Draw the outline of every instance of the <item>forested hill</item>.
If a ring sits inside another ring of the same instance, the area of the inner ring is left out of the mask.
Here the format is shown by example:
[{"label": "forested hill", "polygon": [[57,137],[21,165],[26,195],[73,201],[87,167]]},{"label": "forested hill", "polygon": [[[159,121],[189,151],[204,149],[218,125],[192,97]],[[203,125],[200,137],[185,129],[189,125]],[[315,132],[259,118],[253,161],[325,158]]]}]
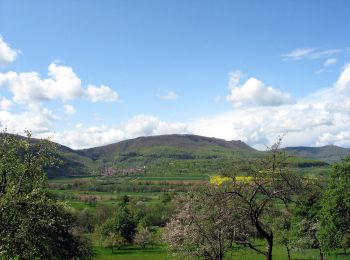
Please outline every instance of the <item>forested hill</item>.
[{"label": "forested hill", "polygon": [[137,167],[150,166],[153,170],[158,171],[167,166],[173,161],[180,162],[184,162],[180,167],[187,169],[194,162],[202,162],[202,167],[208,167],[208,172],[211,169],[210,164],[214,164],[214,160],[226,160],[243,156],[251,156],[259,152],[241,141],[227,141],[222,139],[212,138],[194,135],[165,135],[145,137],[140,137],[94,148],[79,150],[73,150],[64,146],[59,146],[62,153],[62,158],[65,163],[63,167],[57,171],[55,175],[75,175],[100,174],[103,167],[109,167],[125,169],[129,169]]},{"label": "forested hill", "polygon": [[304,146],[294,147],[287,147],[283,149],[288,152],[292,155],[305,158],[313,159],[330,163],[338,162],[343,158],[350,154],[350,148],[343,148],[338,146],[330,145],[326,145],[328,146],[316,147],[308,147]]},{"label": "forested hill", "polygon": [[121,157],[130,156],[142,155],[157,158],[163,157],[170,158],[186,159],[207,158],[226,156],[235,152],[250,153],[258,152],[256,150],[241,141],[227,141],[222,139],[212,138],[194,135],[175,135],[166,135],[143,137],[139,137],[134,139],[126,140],[116,143],[104,146],[76,151],[80,154],[86,156],[95,160],[99,159],[103,159],[107,160],[114,159]]}]

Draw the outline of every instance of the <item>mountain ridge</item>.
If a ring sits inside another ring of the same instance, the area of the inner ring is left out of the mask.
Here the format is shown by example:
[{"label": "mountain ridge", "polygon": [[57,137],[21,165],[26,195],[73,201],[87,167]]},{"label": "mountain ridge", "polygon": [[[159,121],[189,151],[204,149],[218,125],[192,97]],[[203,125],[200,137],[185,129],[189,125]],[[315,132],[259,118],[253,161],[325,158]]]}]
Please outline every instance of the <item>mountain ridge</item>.
[{"label": "mountain ridge", "polygon": [[304,146],[299,146],[287,147],[283,148],[283,150],[296,156],[312,159],[315,159],[323,161],[328,163],[332,163],[340,161],[340,160],[348,155],[350,155],[350,148],[346,148],[334,145],[327,145],[323,146],[316,147]]},{"label": "mountain ridge", "polygon": [[[250,157],[263,154],[265,152],[256,150],[240,140],[227,141],[223,139],[187,134],[183,135],[179,134],[174,134],[170,135],[161,135],[155,136],[139,137],[101,146],[84,149],[72,149],[67,146],[56,143],[64,165],[58,169],[48,169],[49,177],[62,176],[75,176],[96,175],[101,174],[103,168],[126,169],[148,166],[159,173],[170,171],[169,166],[176,162],[180,168],[195,170],[194,164],[206,171],[215,171],[232,162],[238,158]],[[287,147],[280,149],[295,157],[299,157],[305,160],[298,165],[322,165],[322,161],[327,164],[339,161],[344,157],[350,153],[350,148],[344,148],[331,145],[320,147],[311,147],[305,146]],[[38,139],[31,139],[34,141],[40,140]]]}]

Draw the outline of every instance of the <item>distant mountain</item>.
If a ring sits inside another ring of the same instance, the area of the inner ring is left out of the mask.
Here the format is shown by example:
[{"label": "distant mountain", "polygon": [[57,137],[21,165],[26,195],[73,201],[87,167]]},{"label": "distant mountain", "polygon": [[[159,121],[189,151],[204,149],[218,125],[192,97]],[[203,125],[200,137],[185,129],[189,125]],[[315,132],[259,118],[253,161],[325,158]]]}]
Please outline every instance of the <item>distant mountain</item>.
[{"label": "distant mountain", "polygon": [[[150,171],[161,174],[166,172],[169,173],[169,163],[174,166],[171,173],[180,171],[184,173],[191,172],[200,171],[200,173],[206,173],[210,171],[217,171],[223,164],[222,159],[226,162],[234,158],[249,156],[261,153],[240,141],[227,141],[222,139],[212,138],[194,135],[165,135],[145,137],[141,137],[94,148],[79,150],[74,150],[68,147],[58,144],[57,145],[63,164],[60,168],[47,169],[49,177],[66,176],[76,176],[100,174],[105,168],[122,169],[133,169],[146,166]],[[39,140],[32,139],[33,143]]]},{"label": "distant mountain", "polygon": [[244,157],[248,157],[262,153],[239,141],[227,141],[222,139],[212,138],[194,135],[166,135],[143,137],[127,140],[112,144],[88,149],[74,151],[81,156],[92,159],[95,162],[94,167],[94,171],[105,174],[109,174],[112,172],[128,172],[141,171],[146,168],[149,173],[156,175],[189,174],[207,174],[221,171],[232,164],[232,159]]},{"label": "distant mountain", "polygon": [[91,158],[94,160],[115,161],[123,161],[131,157],[137,157],[142,156],[146,159],[159,158],[182,159],[202,159],[220,157],[229,157],[237,153],[252,153],[259,152],[241,141],[227,141],[222,139],[212,138],[194,135],[181,135],[175,134],[173,135],[166,135],[143,137],[127,140],[112,144],[88,149],[78,150],[76,152],[81,155]]},{"label": "distant mountain", "polygon": [[303,146],[295,147],[287,147],[283,149],[291,154],[291,155],[301,157],[313,159],[326,162],[328,163],[332,163],[340,161],[340,160],[348,155],[350,155],[350,148],[344,148],[332,145],[326,145],[328,146],[316,147],[307,147]]}]

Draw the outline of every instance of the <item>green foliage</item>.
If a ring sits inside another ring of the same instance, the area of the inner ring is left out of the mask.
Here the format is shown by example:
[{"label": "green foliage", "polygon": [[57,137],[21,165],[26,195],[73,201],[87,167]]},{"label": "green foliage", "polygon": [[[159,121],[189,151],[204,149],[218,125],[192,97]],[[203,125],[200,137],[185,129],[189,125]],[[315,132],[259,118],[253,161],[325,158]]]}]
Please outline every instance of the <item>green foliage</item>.
[{"label": "green foliage", "polygon": [[11,135],[3,134],[0,137],[0,174],[1,178],[0,183],[0,196],[8,196],[25,194],[37,189],[43,189],[46,184],[46,176],[44,172],[44,167],[52,167],[60,162],[56,159],[55,152],[55,145],[45,140],[34,142],[30,141],[30,133],[28,133],[28,137],[26,139]]},{"label": "green foliage", "polygon": [[348,247],[350,243],[349,238],[350,240],[350,156],[341,161],[341,163],[334,165],[333,169],[327,190],[325,192],[321,202],[321,209],[319,214],[320,218],[320,227],[319,234],[322,246],[326,250],[333,250],[340,247]]},{"label": "green foliage", "polygon": [[119,234],[126,242],[130,243],[133,241],[133,237],[135,233],[136,225],[133,220],[133,218],[129,210],[126,206],[127,205],[122,205],[122,206],[118,208],[113,217],[109,218],[103,225],[102,227],[104,236],[107,237],[111,234]]},{"label": "green foliage", "polygon": [[130,212],[126,206],[119,208],[114,218],[113,228],[117,231],[119,231],[121,236],[128,242],[130,243],[132,242],[135,231],[136,226],[130,213]]},{"label": "green foliage", "polygon": [[292,219],[292,224],[291,229],[290,236],[291,243],[293,248],[301,250],[302,249],[318,249],[321,259],[323,258],[324,251],[320,242],[319,232],[320,228],[319,213],[321,207],[320,202],[322,195],[322,187],[315,185],[309,185],[305,190],[300,193],[296,202],[296,206],[294,210],[294,215]]},{"label": "green foliage", "polygon": [[1,259],[88,259],[92,256],[91,248],[82,236],[79,235],[73,230],[74,220],[71,214],[66,210],[64,206],[56,202],[48,193],[46,189],[46,176],[44,170],[45,167],[52,167],[58,162],[55,156],[55,150],[51,143],[45,140],[32,142],[29,132],[27,140],[17,136],[2,134],[0,140],[0,244],[0,255]]},{"label": "green foliage", "polygon": [[10,200],[0,200],[0,259],[12,259],[18,257],[22,259],[85,259],[90,257],[92,253],[87,245],[88,242],[81,236],[76,234],[72,228],[72,224],[74,220],[72,216],[63,206],[52,200],[42,196],[42,194],[30,193],[28,195]]}]

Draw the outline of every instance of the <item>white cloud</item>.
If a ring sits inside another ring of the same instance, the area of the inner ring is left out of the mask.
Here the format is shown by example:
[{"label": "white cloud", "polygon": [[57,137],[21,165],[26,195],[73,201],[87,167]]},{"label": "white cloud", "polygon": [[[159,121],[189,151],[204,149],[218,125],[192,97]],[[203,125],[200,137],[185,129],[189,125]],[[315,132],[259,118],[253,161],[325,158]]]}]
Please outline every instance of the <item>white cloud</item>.
[{"label": "white cloud", "polygon": [[0,96],[0,109],[5,110],[9,110],[13,104],[12,101],[5,98],[1,98]]},{"label": "white cloud", "polygon": [[117,92],[114,91],[107,86],[103,85],[102,85],[99,87],[97,87],[93,85],[88,85],[87,90],[86,88],[86,93],[89,98],[92,102],[97,102],[101,101],[110,102],[117,101],[119,98]]},{"label": "white cloud", "polygon": [[299,48],[294,50],[291,51],[291,52],[284,54],[281,55],[281,56],[283,60],[296,60],[301,59],[306,57],[310,54],[316,50],[313,48]]},{"label": "white cloud", "polygon": [[345,67],[336,83],[335,82],[335,87],[337,91],[342,92],[349,91],[350,89],[350,63],[349,63],[345,65]]},{"label": "white cloud", "polygon": [[174,100],[178,98],[178,97],[177,93],[173,91],[169,91],[167,94],[163,95],[158,95],[159,100],[160,99],[167,100]]},{"label": "white cloud", "polygon": [[37,104],[38,105],[32,105],[22,112],[16,114],[12,114],[7,111],[0,111],[0,127],[4,129],[6,128],[9,132],[23,134],[24,130],[28,130],[32,131],[34,135],[39,134],[47,133],[52,129],[54,125],[54,121],[58,119],[50,110]]},{"label": "white cloud", "polygon": [[15,50],[10,47],[3,39],[1,35],[0,36],[0,66],[5,66],[13,62],[17,57],[20,52],[19,50]]},{"label": "white cloud", "polygon": [[350,132],[348,131],[339,131],[341,132],[334,133],[326,132],[319,136],[316,142],[317,147],[318,146],[331,145],[336,145],[344,147],[349,147],[350,145]]},{"label": "white cloud", "polygon": [[64,107],[65,113],[69,114],[73,114],[76,113],[76,110],[74,106],[67,104],[65,104]]},{"label": "white cloud", "polygon": [[337,59],[333,58],[330,58],[326,60],[323,65],[326,66],[328,66],[333,65],[337,63]]},{"label": "white cloud", "polygon": [[308,59],[318,59],[331,56],[337,54],[342,53],[346,53],[348,49],[330,49],[322,50],[315,48],[299,48],[297,49],[291,51],[291,52],[284,54],[281,55],[283,61],[295,60]]},{"label": "white cloud", "polygon": [[97,87],[90,85],[86,88],[82,88],[80,78],[75,73],[72,68],[54,63],[51,63],[48,68],[48,78],[41,78],[37,72],[30,72],[18,73],[14,72],[0,73],[0,87],[7,87],[13,95],[13,101],[17,103],[26,105],[33,104],[44,101],[52,100],[56,99],[64,101],[87,97],[93,102],[102,101],[116,101],[119,95],[106,86]]},{"label": "white cloud", "polygon": [[125,135],[131,138],[134,137],[141,136],[158,135],[176,133],[187,133],[187,127],[185,123],[175,122],[171,123],[163,121],[158,118],[154,116],[146,115],[137,115],[125,123],[124,127]]},{"label": "white cloud", "polygon": [[71,130],[58,133],[47,133],[41,136],[52,136],[54,141],[72,148],[79,149],[86,148],[108,144],[131,138],[135,138],[141,136],[145,136],[180,133],[188,133],[186,124],[182,123],[171,123],[163,121],[156,117],[148,115],[139,115],[132,118],[124,124],[121,128],[109,127],[105,125],[93,126],[85,126],[82,124],[77,125]]},{"label": "white cloud", "polygon": [[71,67],[59,65],[55,63],[50,63],[48,70],[49,70],[48,74],[50,78],[42,80],[42,90],[46,95],[48,99],[60,99],[64,101],[82,97],[84,95],[84,91],[81,86],[81,81],[75,73]]},{"label": "white cloud", "polygon": [[52,140],[61,144],[65,145],[74,149],[80,149],[94,147],[108,144],[120,141],[124,139],[124,133],[120,130],[116,128],[110,128],[104,125],[98,126],[85,126],[82,124],[78,124],[72,129],[57,133],[47,133],[42,137],[52,136]]},{"label": "white cloud", "polygon": [[350,88],[350,64],[346,65],[339,78],[333,86],[316,92],[293,103],[280,106],[256,107],[252,106],[248,107],[237,107],[232,111],[220,114],[210,117],[205,117],[195,121],[189,126],[190,132],[202,135],[223,138],[228,140],[235,139],[240,139],[257,148],[265,148],[262,144],[271,145],[277,136],[287,133],[283,144],[287,146],[308,145],[312,146],[330,144],[342,145],[346,147],[350,147],[350,100],[347,92]]},{"label": "white cloud", "polygon": [[232,90],[233,89],[237,87],[240,82],[241,78],[242,78],[246,75],[240,71],[234,71],[229,73],[229,77],[228,88]]},{"label": "white cloud", "polygon": [[248,105],[265,106],[279,106],[285,104],[289,104],[294,102],[290,94],[278,90],[266,85],[260,81],[252,77],[247,80],[243,85],[239,86],[240,76],[240,72],[238,73],[230,73],[229,85],[230,93],[227,97],[228,100],[231,101],[234,106],[237,107]]}]

